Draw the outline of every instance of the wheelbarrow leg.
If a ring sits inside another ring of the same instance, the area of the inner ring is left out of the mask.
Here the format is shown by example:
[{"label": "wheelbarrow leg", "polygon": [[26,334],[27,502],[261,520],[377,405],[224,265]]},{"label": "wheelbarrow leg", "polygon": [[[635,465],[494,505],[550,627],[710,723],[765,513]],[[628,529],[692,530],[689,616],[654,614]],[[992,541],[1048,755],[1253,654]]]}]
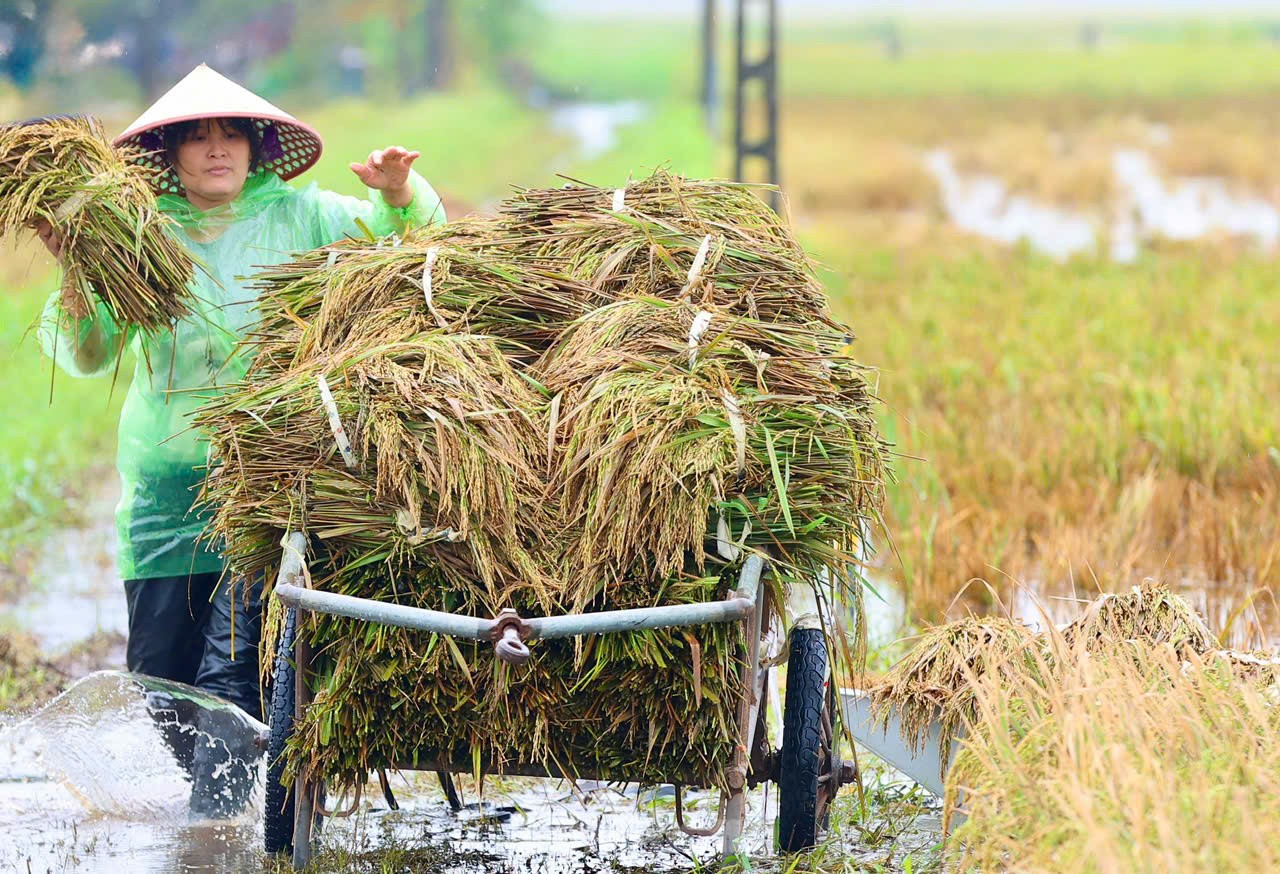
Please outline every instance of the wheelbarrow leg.
[{"label": "wheelbarrow leg", "polygon": [[292,862],[295,870],[301,870],[310,863],[312,856],[312,834],[314,819],[317,786],[308,778],[300,777],[298,781],[299,788],[295,809],[294,837]]},{"label": "wheelbarrow leg", "polygon": [[738,741],[728,776],[728,790],[725,813],[723,856],[726,862],[740,853],[739,843],[745,826],[746,810],[746,791],[749,756],[753,746],[764,677],[760,665],[760,642],[768,587],[762,580],[757,591],[755,611],[745,622],[747,653],[741,668],[743,695],[738,708]]},{"label": "wheelbarrow leg", "polygon": [[[301,770],[295,782],[294,826],[292,863],[295,870],[301,870],[308,865],[312,857],[312,833],[315,820],[315,807],[317,799],[317,784],[311,779],[309,762]],[[308,681],[311,664],[311,648],[305,637],[300,636],[295,646],[296,679],[295,688],[295,726],[300,725],[311,696]]]}]

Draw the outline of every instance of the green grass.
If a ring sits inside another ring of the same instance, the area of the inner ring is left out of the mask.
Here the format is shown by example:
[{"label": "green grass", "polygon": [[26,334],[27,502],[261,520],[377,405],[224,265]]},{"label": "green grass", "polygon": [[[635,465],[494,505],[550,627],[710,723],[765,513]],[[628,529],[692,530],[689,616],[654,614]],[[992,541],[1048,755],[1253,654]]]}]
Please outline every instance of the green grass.
[{"label": "green grass", "polygon": [[399,144],[423,152],[414,167],[439,190],[478,204],[507,194],[511,185],[551,184],[553,160],[569,146],[568,142],[550,131],[543,116],[523,106],[516,99],[491,88],[477,87],[454,93],[419,97],[406,103],[350,100],[335,101],[301,115],[325,137],[325,151],[318,165],[301,179],[341,193],[364,196],[365,188],[346,166],[352,161],[363,161],[371,150]]},{"label": "green grass", "polygon": [[[1248,22],[1103,21],[1103,41],[1096,52],[1083,51],[1078,42],[1079,22],[1014,20],[905,22],[898,25],[904,53],[895,60],[884,51],[882,22],[838,21],[829,25],[784,17],[781,23],[779,87],[783,97],[889,97],[958,95],[1150,98],[1261,93],[1280,91],[1280,51],[1267,40],[1265,30]],[[547,79],[574,96],[597,99],[656,98],[696,99],[700,78],[700,26],[692,20],[585,20],[559,20],[533,52],[534,67]],[[732,98],[733,50],[730,16],[724,15],[720,55],[721,87],[727,106]]]},{"label": "green grass", "polygon": [[131,367],[122,366],[123,379],[112,394],[110,379],[78,380],[58,372],[53,382],[53,398],[50,404],[51,362],[42,356],[32,328],[57,280],[43,255],[33,257],[34,248],[26,248],[20,256],[7,246],[4,258],[9,269],[0,272],[0,367],[6,389],[6,413],[0,420],[0,564],[12,561],[18,549],[37,540],[52,527],[76,520],[68,499],[83,491],[86,468],[106,466],[112,459],[119,412]]}]

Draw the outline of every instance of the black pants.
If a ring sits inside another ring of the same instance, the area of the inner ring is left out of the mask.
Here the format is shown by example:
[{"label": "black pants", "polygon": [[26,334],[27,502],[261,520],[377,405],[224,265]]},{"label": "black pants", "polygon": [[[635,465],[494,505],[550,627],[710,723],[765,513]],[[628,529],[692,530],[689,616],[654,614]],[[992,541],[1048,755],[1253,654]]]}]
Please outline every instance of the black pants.
[{"label": "black pants", "polygon": [[129,671],[186,683],[231,701],[256,719],[262,719],[258,651],[261,629],[262,581],[231,586],[217,574],[200,574],[183,577],[166,577],[125,581],[129,624],[126,660]]},{"label": "black pants", "polygon": [[[261,720],[258,646],[260,642],[262,581],[231,586],[220,574],[201,574],[192,576],[125,580],[129,619],[126,665],[133,672],[189,684],[233,703],[254,718]],[[154,692],[149,695],[149,704],[159,732],[180,766],[192,778],[192,812],[202,816],[229,816],[238,813],[252,790],[252,749],[237,749],[228,739],[244,735],[225,711],[203,708],[192,714],[188,703]]]}]

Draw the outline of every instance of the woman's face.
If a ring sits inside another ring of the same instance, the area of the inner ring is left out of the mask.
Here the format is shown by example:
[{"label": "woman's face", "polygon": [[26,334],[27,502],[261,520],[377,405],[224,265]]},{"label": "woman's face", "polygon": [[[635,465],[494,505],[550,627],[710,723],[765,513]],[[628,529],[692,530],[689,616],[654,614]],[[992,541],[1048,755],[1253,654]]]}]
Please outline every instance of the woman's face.
[{"label": "woman's face", "polygon": [[250,141],[240,132],[216,118],[200,122],[177,148],[174,169],[186,191],[187,199],[199,209],[207,209],[230,202],[238,196],[243,188],[249,172],[251,153]]}]

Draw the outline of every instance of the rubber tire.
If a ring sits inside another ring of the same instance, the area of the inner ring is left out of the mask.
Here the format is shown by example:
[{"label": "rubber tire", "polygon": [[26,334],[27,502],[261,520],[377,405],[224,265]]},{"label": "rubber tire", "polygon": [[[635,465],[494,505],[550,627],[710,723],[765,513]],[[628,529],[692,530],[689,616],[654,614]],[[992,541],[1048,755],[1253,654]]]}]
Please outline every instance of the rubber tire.
[{"label": "rubber tire", "polygon": [[268,764],[265,789],[264,832],[264,849],[267,854],[292,853],[295,803],[292,791],[282,784],[285,744],[293,732],[296,686],[296,666],[294,655],[297,617],[296,608],[288,607],[280,636],[272,672],[272,682],[269,718]]},{"label": "rubber tire", "polygon": [[781,852],[794,853],[812,848],[817,841],[819,824],[817,814],[818,779],[822,760],[822,715],[826,702],[827,653],[824,635],[820,629],[794,629],[790,636],[784,711],[783,737],[778,776],[779,790],[778,845]]}]

